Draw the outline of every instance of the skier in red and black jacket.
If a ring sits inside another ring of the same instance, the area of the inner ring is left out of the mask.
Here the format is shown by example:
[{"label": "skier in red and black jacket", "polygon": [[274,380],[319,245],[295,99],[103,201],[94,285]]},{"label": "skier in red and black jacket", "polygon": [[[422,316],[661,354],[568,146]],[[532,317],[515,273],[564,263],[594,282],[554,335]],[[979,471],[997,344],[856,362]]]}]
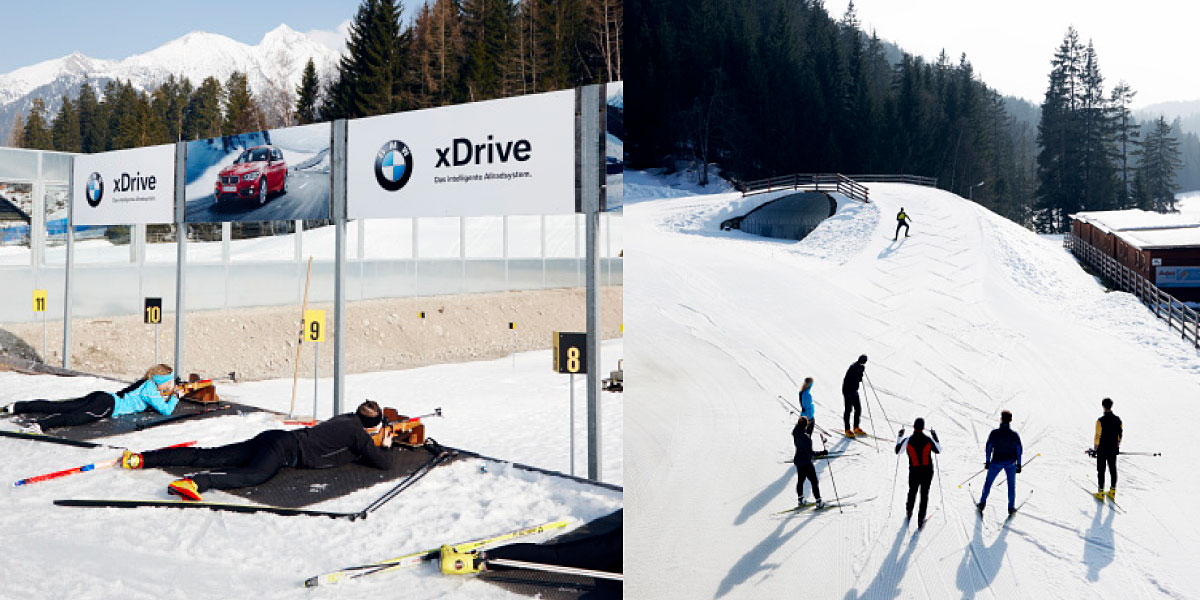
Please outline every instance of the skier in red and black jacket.
[{"label": "skier in red and black jacket", "polygon": [[920,503],[918,515],[918,527],[924,527],[928,496],[934,472],[932,452],[940,453],[941,449],[936,432],[931,430],[932,439],[924,434],[925,423],[923,418],[917,418],[913,425],[914,432],[906,438],[904,429],[900,429],[895,449],[897,454],[906,449],[909,465],[909,488],[906,506],[906,519],[911,519],[915,500],[918,490],[920,491]]}]

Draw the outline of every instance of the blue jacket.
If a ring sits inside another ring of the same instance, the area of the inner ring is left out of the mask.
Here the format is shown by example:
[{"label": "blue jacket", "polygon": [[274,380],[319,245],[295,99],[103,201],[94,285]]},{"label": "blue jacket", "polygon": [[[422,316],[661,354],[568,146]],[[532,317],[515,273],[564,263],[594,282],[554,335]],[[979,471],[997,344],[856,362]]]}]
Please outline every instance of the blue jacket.
[{"label": "blue jacket", "polygon": [[808,390],[804,390],[800,392],[801,415],[812,421],[814,416],[814,406],[811,394],[812,385]]},{"label": "blue jacket", "polygon": [[999,427],[991,432],[986,443],[985,454],[985,461],[991,463],[1012,463],[1021,464],[1022,446],[1019,435],[1011,429],[1010,424],[1002,423]]},{"label": "blue jacket", "polygon": [[114,398],[114,408],[113,417],[143,412],[149,407],[164,415],[170,415],[178,403],[178,399],[173,396],[165,400],[159,392],[156,386],[173,381],[172,375],[160,375],[144,381],[141,385],[123,394],[119,393],[112,394]]}]

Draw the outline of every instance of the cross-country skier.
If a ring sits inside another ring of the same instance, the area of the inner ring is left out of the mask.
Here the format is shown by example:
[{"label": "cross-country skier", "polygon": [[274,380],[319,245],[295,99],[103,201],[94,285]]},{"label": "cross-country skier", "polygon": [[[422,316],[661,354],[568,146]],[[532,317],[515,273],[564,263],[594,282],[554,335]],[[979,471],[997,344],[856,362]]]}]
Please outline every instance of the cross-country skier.
[{"label": "cross-country skier", "polygon": [[28,418],[24,429],[39,434],[45,429],[68,426],[76,426],[95,422],[107,417],[116,417],[145,411],[151,408],[164,415],[170,415],[178,403],[172,368],[164,363],[151,367],[141,379],[115,393],[96,391],[75,399],[55,401],[39,400],[15,402],[7,405],[0,412],[4,414],[38,414],[43,416]]},{"label": "cross-country skier", "polygon": [[929,490],[934,474],[934,467],[931,453],[940,453],[941,449],[936,431],[931,431],[932,439],[924,434],[925,420],[917,417],[913,425],[913,433],[906,438],[903,427],[899,432],[895,450],[898,455],[905,448],[909,463],[909,487],[906,505],[906,519],[911,519],[917,492],[920,491],[920,502],[918,514],[918,527],[924,527]]},{"label": "cross-country skier", "polygon": [[1111,484],[1107,494],[1109,498],[1115,498],[1117,479],[1116,458],[1119,453],[1119,447],[1123,434],[1123,425],[1121,419],[1112,412],[1113,401],[1109,398],[1104,398],[1101,403],[1105,413],[1097,420],[1095,430],[1094,445],[1090,453],[1097,459],[1098,485],[1097,497],[1102,499],[1104,495],[1105,470],[1106,464],[1111,477]]},{"label": "cross-country skier", "polygon": [[894,242],[898,239],[900,228],[903,227],[905,231],[905,237],[909,237],[909,225],[910,219],[902,206],[897,215],[897,226],[894,238]]},{"label": "cross-country skier", "polygon": [[[861,405],[858,391],[864,376],[865,366],[867,359],[867,355],[861,355],[856,362],[849,367],[844,377],[842,389],[845,404],[844,421],[844,432],[847,437],[867,433],[860,428]],[[852,410],[854,417],[854,427],[852,431],[850,424],[850,418]]]},{"label": "cross-country skier", "polygon": [[806,505],[804,493],[804,484],[806,480],[810,481],[816,504],[816,508],[822,508],[825,504],[822,499],[814,466],[811,459],[815,456],[826,456],[826,451],[813,452],[812,440],[808,433],[808,423],[806,417],[801,416],[792,431],[792,435],[795,447],[795,452],[793,462],[799,479],[796,486],[798,508]]},{"label": "cross-country skier", "polygon": [[[377,403],[369,400],[362,403],[354,413],[340,415],[309,428],[293,430],[267,430],[246,441],[213,448],[173,448],[151,451],[139,454],[125,451],[121,460],[121,467],[133,469],[167,466],[188,466],[220,469],[195,473],[169,484],[167,492],[187,500],[200,501],[202,492],[212,488],[225,489],[246,487],[260,484],[272,478],[285,466],[316,469],[336,467],[363,458],[372,466],[387,470],[391,464],[391,455],[376,445],[371,436],[382,425],[382,411]],[[391,430],[385,427],[381,447],[392,447]]]},{"label": "cross-country skier", "polygon": [[811,392],[814,381],[812,377],[806,377],[799,393],[799,397],[801,410],[801,416],[807,417],[808,423],[806,433],[811,436],[815,427],[814,405]]},{"label": "cross-country skier", "polygon": [[1010,514],[1016,512],[1015,503],[1015,477],[1021,470],[1022,445],[1019,435],[1011,429],[1012,413],[1004,409],[1001,413],[1001,424],[989,434],[985,449],[985,465],[987,473],[981,498],[977,506],[980,511],[984,510],[991,487],[998,473],[1002,470],[1006,473],[1008,492],[1008,510]]}]

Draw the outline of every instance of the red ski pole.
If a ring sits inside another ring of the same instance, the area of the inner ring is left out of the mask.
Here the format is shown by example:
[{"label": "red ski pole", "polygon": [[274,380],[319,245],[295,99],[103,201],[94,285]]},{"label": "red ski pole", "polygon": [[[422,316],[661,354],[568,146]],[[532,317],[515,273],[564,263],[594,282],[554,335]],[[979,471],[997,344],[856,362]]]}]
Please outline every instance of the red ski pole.
[{"label": "red ski pole", "polygon": [[[99,462],[31,477],[14,482],[12,487],[17,487],[64,477],[75,474],[87,472],[101,469],[111,467],[120,462],[120,457]],[[160,449],[184,447],[195,445],[198,442],[194,440],[187,442],[181,443],[165,447]]]}]

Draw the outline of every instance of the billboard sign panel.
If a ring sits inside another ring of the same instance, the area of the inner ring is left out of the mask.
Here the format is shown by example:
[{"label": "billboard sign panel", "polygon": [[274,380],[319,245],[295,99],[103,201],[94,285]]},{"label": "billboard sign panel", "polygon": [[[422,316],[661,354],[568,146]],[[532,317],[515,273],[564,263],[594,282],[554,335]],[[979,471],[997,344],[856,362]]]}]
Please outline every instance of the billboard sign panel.
[{"label": "billboard sign panel", "polygon": [[187,143],[186,164],[186,222],[273,221],[331,219],[330,184],[330,164],[331,123],[324,123],[211,138]]},{"label": "billboard sign panel", "polygon": [[1160,267],[1155,268],[1156,280],[1156,285],[1160,287],[1200,287],[1200,267],[1173,266],[1169,267]]},{"label": "billboard sign panel", "polygon": [[162,145],[93,154],[78,155],[74,159],[74,189],[72,201],[74,225],[158,224],[174,222],[174,174],[175,152],[173,145]]},{"label": "billboard sign panel", "polygon": [[348,122],[347,179],[348,218],[562,214],[575,212],[575,159],[574,90],[561,91],[357,119]]}]

